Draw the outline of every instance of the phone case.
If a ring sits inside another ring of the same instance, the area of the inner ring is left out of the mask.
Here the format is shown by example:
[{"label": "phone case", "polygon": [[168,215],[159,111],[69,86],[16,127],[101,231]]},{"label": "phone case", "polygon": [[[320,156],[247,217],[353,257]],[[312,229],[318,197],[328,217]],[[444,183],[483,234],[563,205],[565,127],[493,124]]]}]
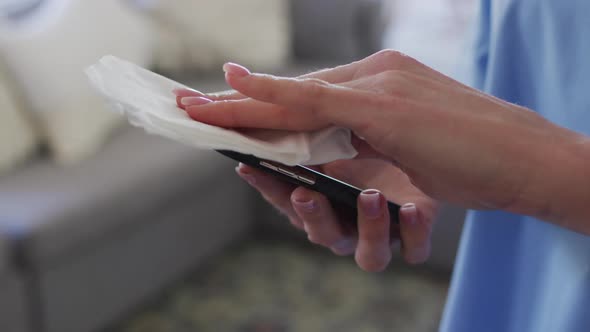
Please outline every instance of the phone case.
[{"label": "phone case", "polygon": [[[356,217],[357,213],[357,199],[362,191],[361,189],[312,169],[301,165],[293,166],[288,166],[272,161],[260,159],[254,156],[225,150],[218,150],[218,152],[230,158],[273,175],[283,180],[315,191],[323,194],[333,203],[343,205]],[[388,208],[390,215],[391,222],[396,224],[400,222],[398,215],[400,206],[392,202],[388,201]]]}]

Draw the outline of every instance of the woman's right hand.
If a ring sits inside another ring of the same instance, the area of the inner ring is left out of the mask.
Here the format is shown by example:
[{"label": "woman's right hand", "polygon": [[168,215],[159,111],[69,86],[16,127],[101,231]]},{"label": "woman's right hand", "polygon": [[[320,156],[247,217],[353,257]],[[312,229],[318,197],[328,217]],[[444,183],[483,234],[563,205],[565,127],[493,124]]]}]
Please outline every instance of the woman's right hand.
[{"label": "woman's right hand", "polygon": [[383,51],[360,62],[377,62],[383,64],[379,70],[372,70],[362,75],[359,63],[344,66],[352,80],[332,83],[322,78],[286,78],[252,73],[236,64],[226,64],[226,82],[248,99],[215,102],[210,100],[185,109],[194,120],[224,127],[248,127],[302,131],[314,130],[333,125],[349,128],[366,142],[363,157],[379,158],[394,163],[408,176],[413,184],[430,197],[474,209],[499,209],[533,216],[590,235],[590,211],[587,207],[590,185],[579,180],[589,178],[590,138],[553,124],[530,110],[501,100],[466,86],[408,57],[393,51]]}]

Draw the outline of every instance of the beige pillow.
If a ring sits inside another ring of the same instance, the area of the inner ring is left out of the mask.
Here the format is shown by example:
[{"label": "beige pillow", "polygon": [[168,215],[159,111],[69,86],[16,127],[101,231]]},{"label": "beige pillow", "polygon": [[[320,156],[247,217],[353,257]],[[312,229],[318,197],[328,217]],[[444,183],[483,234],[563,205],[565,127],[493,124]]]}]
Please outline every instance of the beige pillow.
[{"label": "beige pillow", "polygon": [[56,161],[63,164],[76,162],[92,154],[100,147],[114,127],[122,123],[121,116],[105,110],[105,104],[92,90],[82,70],[106,54],[113,54],[145,66],[151,62],[152,40],[149,23],[121,0],[82,1],[78,0],[43,1],[41,7],[17,24],[6,22],[0,25],[0,57],[4,58],[19,85],[37,120]]},{"label": "beige pillow", "polygon": [[259,70],[281,67],[288,59],[291,49],[289,6],[289,0],[168,0],[159,2],[155,8],[151,10],[151,16],[158,28],[158,37],[156,51],[156,65],[167,72],[181,72],[186,69],[207,70],[219,70],[224,62],[232,61],[247,65]]},{"label": "beige pillow", "polygon": [[37,146],[37,138],[33,128],[23,112],[22,105],[14,92],[14,87],[5,72],[0,67],[0,175],[10,170],[22,162],[34,151]]}]

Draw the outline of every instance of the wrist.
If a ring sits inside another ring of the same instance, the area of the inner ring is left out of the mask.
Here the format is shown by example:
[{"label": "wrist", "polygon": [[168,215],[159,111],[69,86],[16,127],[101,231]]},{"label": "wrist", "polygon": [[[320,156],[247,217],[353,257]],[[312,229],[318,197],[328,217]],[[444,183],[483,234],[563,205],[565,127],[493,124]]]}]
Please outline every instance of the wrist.
[{"label": "wrist", "polygon": [[531,176],[521,196],[522,200],[515,212],[532,216],[581,233],[590,234],[590,138],[578,133],[560,128],[561,134],[553,136],[551,144],[543,143],[533,154],[533,160],[535,171],[531,171]]}]

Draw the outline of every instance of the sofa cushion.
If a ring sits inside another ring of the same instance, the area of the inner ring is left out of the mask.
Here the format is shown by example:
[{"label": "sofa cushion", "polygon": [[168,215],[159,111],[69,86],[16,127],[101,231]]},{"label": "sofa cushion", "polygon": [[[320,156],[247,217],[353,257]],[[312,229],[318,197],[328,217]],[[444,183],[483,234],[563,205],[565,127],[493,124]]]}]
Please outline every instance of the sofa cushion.
[{"label": "sofa cushion", "polygon": [[[206,179],[198,186],[193,186],[193,194],[189,194],[142,218],[141,224],[133,228],[111,233],[103,237],[92,247],[77,250],[66,258],[39,271],[38,276],[41,305],[44,309],[44,332],[57,332],[72,331],[79,332],[102,331],[99,327],[104,327],[118,320],[122,315],[143,305],[164,288],[215,257],[222,249],[237,240],[249,230],[249,223],[254,215],[250,199],[246,199],[251,189],[247,184],[236,176],[224,176]],[[204,186],[207,194],[202,196]],[[112,331],[106,327],[104,331]]]},{"label": "sofa cushion", "polygon": [[24,240],[26,253],[31,259],[46,261],[75,246],[82,245],[108,232],[141,222],[139,217],[149,215],[150,211],[188,195],[195,195],[195,186],[202,186],[203,195],[214,187],[216,177],[234,176],[232,169],[235,163],[211,151],[196,150],[155,136],[148,135],[138,129],[124,128],[99,154],[76,166],[60,167],[48,162],[38,162],[10,176],[0,178],[0,232],[9,233]]}]

